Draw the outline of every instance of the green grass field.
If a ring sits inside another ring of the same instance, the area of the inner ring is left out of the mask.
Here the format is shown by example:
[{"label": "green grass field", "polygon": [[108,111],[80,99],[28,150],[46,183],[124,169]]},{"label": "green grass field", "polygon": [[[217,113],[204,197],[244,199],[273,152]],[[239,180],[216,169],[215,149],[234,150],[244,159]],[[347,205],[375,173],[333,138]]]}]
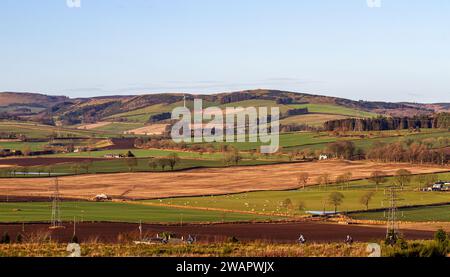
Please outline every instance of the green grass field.
[{"label": "green grass field", "polygon": [[[322,144],[335,141],[339,138],[331,136],[324,132],[319,133],[307,132],[293,132],[291,133],[281,133],[279,136],[279,143],[281,147],[286,148],[303,146],[307,145]],[[245,151],[256,149],[263,145],[268,145],[267,143],[255,142],[249,142],[248,137],[245,142],[234,142],[212,143],[217,146],[223,144],[231,145],[235,147],[240,150]]]},{"label": "green grass field", "polygon": [[[81,167],[82,163],[61,163],[50,166],[52,175],[66,175],[102,173],[113,173],[130,172],[130,168],[127,159],[114,159],[102,160],[93,160],[88,169]],[[15,177],[48,177],[49,166],[29,166],[24,169],[24,167],[18,168],[15,173],[9,168],[0,168],[0,177],[8,178]],[[203,167],[205,168],[229,166],[219,159],[215,160],[207,159],[196,159],[182,158],[174,168],[174,170],[179,170]],[[154,168],[149,166],[149,158],[137,158],[136,160],[137,164],[132,167],[131,172],[158,172],[163,170],[160,166]],[[258,165],[278,163],[276,160],[242,160],[238,165]],[[170,171],[171,169],[168,165],[163,171]]]},{"label": "green grass field", "polygon": [[376,117],[378,114],[370,112],[362,111],[355,109],[348,108],[343,106],[326,104],[302,104],[298,105],[289,105],[290,108],[296,108],[294,109],[304,108],[308,108],[308,111],[311,113],[330,114],[341,115],[352,117]]},{"label": "green grass field", "polygon": [[[336,191],[340,191],[345,197],[343,203],[338,209],[341,211],[347,211],[364,210],[365,206],[359,202],[362,195],[369,191],[375,191],[375,195],[369,204],[369,209],[382,208],[388,205],[386,201],[385,188],[392,183],[392,178],[388,178],[389,182],[377,188],[367,180],[352,181],[348,185],[339,185],[333,184],[326,187],[311,187],[304,190],[278,191],[267,191],[235,194],[218,196],[188,197],[163,199],[157,200],[149,200],[149,202],[198,207],[206,207],[227,209],[245,211],[252,211],[272,213],[283,213],[304,214],[305,211],[312,210],[320,211],[325,210],[334,210],[334,207],[327,200],[330,193]],[[413,180],[409,185],[405,187],[401,195],[404,200],[399,204],[404,206],[411,205],[422,205],[438,203],[450,203],[450,193],[430,192],[422,192],[417,190],[421,186],[414,177]],[[450,178],[450,173],[437,174],[439,179],[446,180]],[[290,199],[292,206],[288,208],[282,204],[286,199]],[[302,203],[302,209],[298,208]]]},{"label": "green grass field", "polygon": [[83,130],[52,126],[48,125],[44,125],[36,123],[19,122],[11,121],[0,121],[0,133],[11,133],[20,134],[24,135],[29,138],[48,138],[49,136],[56,135],[64,137],[72,136],[73,137],[108,137],[115,136],[115,134],[110,134],[105,132],[101,132],[93,130]]},{"label": "green grass field", "polygon": [[[215,211],[208,211],[188,209],[181,209],[166,207],[160,207],[134,204],[111,202],[83,202],[62,202],[60,207],[62,220],[67,221],[72,221],[75,216],[77,220],[86,221],[128,222],[138,222],[141,220],[146,223],[167,223],[188,222],[212,222],[233,221],[262,220],[277,219],[277,217],[273,217],[239,213],[226,213]],[[0,203],[0,222],[30,222],[49,221],[51,213],[51,202],[37,202],[5,203]]]},{"label": "green grass field", "polygon": [[28,148],[32,151],[36,151],[43,150],[46,145],[49,143],[45,142],[25,142],[19,141],[1,142],[0,140],[0,150],[3,149],[8,149],[23,150],[27,148]]},{"label": "green grass field", "polygon": [[[177,102],[169,105],[165,104],[158,104],[150,106],[123,113],[115,114],[106,119],[126,118],[130,122],[144,123],[148,122],[150,116],[153,115],[166,112],[171,112],[174,108],[179,107],[183,107],[183,101]],[[211,106],[216,106],[216,103],[206,102],[208,101],[203,101],[203,108]],[[187,101],[186,105],[189,109],[193,109],[193,101]]]},{"label": "green grass field", "polygon": [[309,114],[308,114],[292,116],[280,120],[280,124],[284,125],[291,124],[302,124],[315,127],[322,127],[323,125],[326,121],[344,119],[348,118],[347,116],[330,114],[319,114],[311,113]]},{"label": "green grass field", "polygon": [[[450,205],[444,205],[442,206],[429,206],[410,208],[399,209],[399,220],[402,221],[425,222],[427,221],[442,222],[450,222]],[[375,212],[370,212],[351,214],[350,216],[355,219],[374,220],[386,220],[385,212],[381,211]]]},{"label": "green grass field", "polygon": [[[448,131],[440,129],[424,129],[419,133],[412,133],[407,130],[363,132],[350,132],[349,134],[355,135],[352,137],[330,137],[329,141],[321,142],[317,140],[307,141],[309,143],[299,144],[295,145],[291,144],[284,146],[284,151],[287,152],[294,150],[310,149],[311,150],[321,150],[326,148],[329,142],[333,142],[343,140],[349,140],[353,142],[355,146],[366,150],[370,148],[375,143],[386,143],[405,142],[409,139],[418,141],[433,138],[448,137],[449,135]],[[372,136],[364,138],[357,137],[358,134],[365,135],[372,134]],[[320,134],[326,134],[325,132]]]},{"label": "green grass field", "polygon": [[143,127],[146,125],[142,123],[117,122],[112,122],[112,123],[96,128],[93,129],[93,130],[105,132],[110,133],[122,134],[126,131],[132,130],[138,128]]}]

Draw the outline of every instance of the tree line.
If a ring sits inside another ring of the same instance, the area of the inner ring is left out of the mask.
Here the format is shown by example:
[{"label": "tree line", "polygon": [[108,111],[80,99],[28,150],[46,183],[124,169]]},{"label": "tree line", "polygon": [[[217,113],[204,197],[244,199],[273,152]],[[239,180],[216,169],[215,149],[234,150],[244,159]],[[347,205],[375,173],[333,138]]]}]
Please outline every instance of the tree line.
[{"label": "tree line", "polygon": [[324,129],[327,131],[379,131],[390,130],[409,129],[432,128],[450,128],[450,113],[441,113],[431,116],[398,117],[387,117],[381,116],[374,118],[352,118],[328,121],[324,123]]}]

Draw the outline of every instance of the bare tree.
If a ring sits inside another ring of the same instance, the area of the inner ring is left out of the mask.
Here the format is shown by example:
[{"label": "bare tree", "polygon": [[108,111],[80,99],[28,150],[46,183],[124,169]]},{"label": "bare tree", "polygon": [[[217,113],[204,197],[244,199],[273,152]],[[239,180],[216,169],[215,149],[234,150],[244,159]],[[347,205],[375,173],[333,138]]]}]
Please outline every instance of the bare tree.
[{"label": "bare tree", "polygon": [[369,191],[362,195],[360,199],[360,203],[364,205],[367,211],[369,208],[369,204],[375,194],[375,192],[371,191]]},{"label": "bare tree", "polygon": [[412,173],[408,170],[404,169],[401,169],[397,170],[395,175],[394,178],[396,184],[399,185],[402,190],[403,190],[404,186],[409,184],[411,181]]},{"label": "bare tree", "polygon": [[309,173],[305,172],[300,173],[297,177],[297,180],[299,185],[302,186],[303,189],[305,189],[307,183],[310,177],[309,178]]},{"label": "bare tree", "polygon": [[180,161],[180,159],[177,153],[171,153],[168,157],[168,163],[171,168],[172,172],[174,169],[175,165],[179,163]]},{"label": "bare tree", "polygon": [[342,193],[338,192],[333,192],[329,195],[328,200],[328,202],[334,206],[334,211],[336,214],[337,210],[338,206],[339,206],[342,204],[344,197],[344,195]]},{"label": "bare tree", "polygon": [[381,171],[373,171],[370,176],[369,180],[376,185],[376,190],[378,190],[378,187],[379,185],[384,183],[387,182],[387,178],[385,177],[385,173]]},{"label": "bare tree", "polygon": [[150,160],[149,158],[148,165],[148,166],[154,170],[158,167],[158,164],[156,160],[152,158]]},{"label": "bare tree", "polygon": [[162,171],[164,171],[166,166],[170,166],[169,162],[167,158],[161,158],[157,160],[157,163],[160,167],[161,165]]},{"label": "bare tree", "polygon": [[132,157],[128,158],[126,158],[125,161],[126,165],[128,168],[131,173],[138,164],[138,160],[136,158]]}]

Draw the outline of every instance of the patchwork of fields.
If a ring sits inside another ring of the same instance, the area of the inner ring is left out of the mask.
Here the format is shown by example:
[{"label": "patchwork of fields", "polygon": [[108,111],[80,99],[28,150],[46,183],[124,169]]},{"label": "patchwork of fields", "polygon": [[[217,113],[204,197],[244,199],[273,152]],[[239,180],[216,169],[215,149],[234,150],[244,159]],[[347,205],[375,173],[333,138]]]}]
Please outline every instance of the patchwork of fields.
[{"label": "patchwork of fields", "polygon": [[[335,208],[328,200],[330,193],[338,191],[344,195],[343,203],[337,209],[344,212],[359,210],[366,210],[365,205],[360,202],[361,197],[369,191],[374,192],[373,197],[369,203],[369,209],[375,209],[386,208],[389,204],[384,190],[389,186],[395,182],[391,176],[385,184],[377,186],[366,179],[353,181],[348,184],[321,186],[313,186],[303,189],[284,191],[267,191],[243,193],[239,194],[193,197],[170,198],[155,200],[149,200],[148,203],[163,204],[170,206],[185,207],[196,207],[242,211],[248,212],[273,213],[284,213],[288,215],[304,215],[306,211],[331,211]],[[414,178],[411,183],[401,192],[401,197],[403,201],[399,202],[399,206],[422,205],[426,205],[440,203],[450,203],[450,193],[434,192],[423,192],[419,191],[419,187],[423,186]],[[450,178],[450,173],[441,173],[437,175],[439,179],[445,180]],[[290,206],[285,205],[287,199],[289,199]]]},{"label": "patchwork of fields", "polygon": [[[250,191],[291,189],[299,187],[297,175],[302,172],[307,172],[311,175],[308,185],[317,184],[317,177],[324,173],[329,173],[332,180],[344,172],[352,172],[352,179],[366,178],[375,170],[382,170],[388,175],[392,175],[399,169],[403,168],[415,173],[445,172],[449,169],[444,167],[425,165],[415,165],[400,163],[387,163],[336,161],[321,161],[323,162],[294,163],[254,166],[246,166],[219,168],[204,168],[178,172],[128,173],[83,175],[62,177],[60,179],[61,196],[80,198],[90,198],[99,193],[105,193],[116,197],[125,195],[129,198],[138,199],[183,196],[221,194],[226,194]],[[11,195],[21,195],[50,196],[53,186],[53,178],[0,178],[0,190],[7,191]]]}]

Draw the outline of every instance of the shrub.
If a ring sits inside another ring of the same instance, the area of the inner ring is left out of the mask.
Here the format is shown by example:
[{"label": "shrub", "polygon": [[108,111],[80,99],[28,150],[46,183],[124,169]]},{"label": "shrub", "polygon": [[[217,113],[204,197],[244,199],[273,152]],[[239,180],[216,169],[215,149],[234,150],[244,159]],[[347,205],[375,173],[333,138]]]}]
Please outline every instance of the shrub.
[{"label": "shrub", "polygon": [[23,242],[23,237],[19,232],[16,237],[16,243],[20,243],[19,244]]},{"label": "shrub", "polygon": [[71,239],[71,243],[79,243],[78,237],[75,235],[73,235]]},{"label": "shrub", "polygon": [[1,238],[0,241],[0,243],[5,244],[11,243],[10,242],[10,237],[8,233],[6,231]]},{"label": "shrub", "polygon": [[232,243],[237,243],[240,241],[234,236],[230,237],[227,239],[227,242]]}]

